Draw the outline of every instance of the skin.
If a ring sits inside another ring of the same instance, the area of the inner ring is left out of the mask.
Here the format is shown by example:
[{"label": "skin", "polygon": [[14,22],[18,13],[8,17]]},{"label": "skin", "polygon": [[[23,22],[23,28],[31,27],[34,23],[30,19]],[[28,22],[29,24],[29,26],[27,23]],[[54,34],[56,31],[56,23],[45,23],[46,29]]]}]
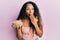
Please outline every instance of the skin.
[{"label": "skin", "polygon": [[27,4],[26,11],[26,13],[29,17],[31,13],[33,16],[34,12],[34,8],[32,4]]},{"label": "skin", "polygon": [[[27,4],[26,9],[26,13],[27,15],[30,19],[35,28],[35,30],[36,34],[40,37],[42,37],[43,31],[42,26],[38,27],[37,21],[38,21],[37,17],[35,18],[33,14],[34,14],[34,8],[32,4]],[[19,19],[19,26],[18,24],[16,28],[17,28],[18,36],[19,39],[23,38],[22,37],[22,33],[21,28],[22,26],[26,26],[29,27],[29,20],[27,19],[23,20],[22,21],[20,20]],[[22,23],[24,24],[22,25],[20,25]],[[21,23],[20,23],[20,22],[21,22]]]}]

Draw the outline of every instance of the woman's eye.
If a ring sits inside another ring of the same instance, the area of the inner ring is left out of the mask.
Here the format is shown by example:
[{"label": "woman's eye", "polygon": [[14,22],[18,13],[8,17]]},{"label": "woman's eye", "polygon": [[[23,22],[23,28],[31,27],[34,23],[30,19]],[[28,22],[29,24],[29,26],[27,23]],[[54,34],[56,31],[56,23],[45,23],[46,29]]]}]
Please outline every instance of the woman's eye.
[{"label": "woman's eye", "polygon": [[25,9],[28,10],[30,9]]},{"label": "woman's eye", "polygon": [[28,9],[30,8],[26,8],[26,10],[34,10],[34,8]]}]

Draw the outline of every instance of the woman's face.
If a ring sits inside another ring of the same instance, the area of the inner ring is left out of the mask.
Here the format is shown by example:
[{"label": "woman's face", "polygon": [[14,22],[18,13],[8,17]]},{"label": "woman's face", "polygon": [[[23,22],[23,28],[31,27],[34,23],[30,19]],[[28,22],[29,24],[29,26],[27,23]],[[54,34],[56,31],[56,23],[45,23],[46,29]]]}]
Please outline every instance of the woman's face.
[{"label": "woman's face", "polygon": [[31,13],[33,16],[34,12],[34,8],[32,4],[27,4],[26,9],[26,13],[28,17]]}]

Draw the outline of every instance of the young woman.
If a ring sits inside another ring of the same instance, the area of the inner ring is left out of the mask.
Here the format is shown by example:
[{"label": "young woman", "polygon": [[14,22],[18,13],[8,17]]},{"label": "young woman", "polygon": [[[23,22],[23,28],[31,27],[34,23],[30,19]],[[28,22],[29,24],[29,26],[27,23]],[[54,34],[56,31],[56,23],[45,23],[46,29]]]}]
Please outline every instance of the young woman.
[{"label": "young woman", "polygon": [[18,17],[16,21],[13,22],[13,27],[16,29],[17,33],[18,40],[41,40],[38,38],[42,37],[43,31],[42,24],[42,20],[37,6],[34,2],[28,1],[30,2],[26,2],[23,6]]}]

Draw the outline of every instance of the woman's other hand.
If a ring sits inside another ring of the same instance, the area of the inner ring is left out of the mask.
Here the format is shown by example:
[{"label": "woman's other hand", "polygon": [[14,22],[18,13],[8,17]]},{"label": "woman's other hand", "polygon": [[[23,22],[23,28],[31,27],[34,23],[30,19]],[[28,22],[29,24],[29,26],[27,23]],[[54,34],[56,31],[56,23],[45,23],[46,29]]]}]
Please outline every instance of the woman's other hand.
[{"label": "woman's other hand", "polygon": [[21,20],[16,20],[12,22],[12,26],[14,29],[22,27],[23,23]]}]

